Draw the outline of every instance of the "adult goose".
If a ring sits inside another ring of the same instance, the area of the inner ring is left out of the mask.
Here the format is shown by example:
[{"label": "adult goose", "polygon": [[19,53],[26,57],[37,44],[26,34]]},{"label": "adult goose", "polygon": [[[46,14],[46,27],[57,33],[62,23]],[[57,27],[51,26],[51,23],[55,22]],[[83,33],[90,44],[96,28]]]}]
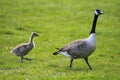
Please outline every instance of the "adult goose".
[{"label": "adult goose", "polygon": [[76,41],[71,42],[67,45],[61,48],[57,48],[58,51],[54,52],[53,55],[55,55],[59,54],[59,53],[64,55],[70,58],[70,63],[69,67],[73,67],[72,66],[73,59],[83,58],[86,62],[90,70],[91,69],[92,71],[92,68],[89,63],[88,61],[88,57],[95,51],[96,47],[96,41],[95,32],[97,20],[99,15],[104,13],[99,9],[96,9],[94,13],[94,18],[92,26],[89,37],[84,39],[74,40]]},{"label": "adult goose", "polygon": [[14,48],[13,48],[11,52],[17,56],[20,56],[21,57],[20,62],[22,62],[22,59],[29,60],[33,60],[30,58],[24,58],[24,56],[28,54],[34,47],[35,46],[33,40],[34,37],[39,36],[36,32],[33,32],[31,35],[29,43],[23,43],[19,45]]}]

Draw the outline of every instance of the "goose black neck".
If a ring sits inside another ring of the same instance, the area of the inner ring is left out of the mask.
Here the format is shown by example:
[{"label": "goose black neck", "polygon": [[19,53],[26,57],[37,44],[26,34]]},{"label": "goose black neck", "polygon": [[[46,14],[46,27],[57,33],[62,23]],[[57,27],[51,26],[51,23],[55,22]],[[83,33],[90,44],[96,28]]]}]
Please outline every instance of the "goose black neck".
[{"label": "goose black neck", "polygon": [[98,17],[98,15],[94,15],[94,18],[91,31],[90,30],[90,34],[95,33],[96,25]]}]

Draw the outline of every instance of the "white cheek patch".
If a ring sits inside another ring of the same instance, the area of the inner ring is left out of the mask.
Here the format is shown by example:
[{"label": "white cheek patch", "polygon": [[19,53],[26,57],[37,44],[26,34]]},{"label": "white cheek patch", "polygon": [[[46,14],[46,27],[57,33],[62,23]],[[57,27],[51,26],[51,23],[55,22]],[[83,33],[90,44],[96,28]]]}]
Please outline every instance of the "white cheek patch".
[{"label": "white cheek patch", "polygon": [[95,11],[95,14],[98,15],[97,11]]}]

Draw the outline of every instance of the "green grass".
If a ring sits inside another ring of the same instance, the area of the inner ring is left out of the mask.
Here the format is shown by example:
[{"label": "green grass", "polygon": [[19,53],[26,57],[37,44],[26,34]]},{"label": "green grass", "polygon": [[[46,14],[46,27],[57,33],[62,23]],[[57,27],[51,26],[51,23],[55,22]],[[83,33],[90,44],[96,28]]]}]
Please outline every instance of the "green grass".
[{"label": "green grass", "polygon": [[[110,80],[119,80],[120,78],[120,47],[119,49],[120,43],[119,44],[120,38],[120,4],[120,0],[115,1],[113,0],[107,0],[109,1],[101,0],[102,1],[96,0],[91,0],[87,1],[83,0],[0,0],[0,80],[56,80]],[[88,67],[83,59],[80,59],[74,60],[72,68],[68,68],[69,63],[69,59],[62,55],[54,56],[51,54],[55,51],[55,47],[61,47],[70,42],[77,39],[84,38],[88,37],[89,32],[91,28],[93,17],[93,12],[96,8],[100,8],[104,13],[104,15],[101,15],[98,20],[96,32],[97,38],[97,49],[89,58],[90,64],[92,65],[93,69],[92,71],[88,69]],[[31,32],[38,32],[40,36],[36,38],[35,37],[34,43],[35,41],[36,47],[25,57],[29,57],[34,59],[31,61],[25,61],[24,59],[23,63],[19,63],[19,58],[14,55],[10,53],[11,49],[17,45],[23,42],[28,42]]]}]

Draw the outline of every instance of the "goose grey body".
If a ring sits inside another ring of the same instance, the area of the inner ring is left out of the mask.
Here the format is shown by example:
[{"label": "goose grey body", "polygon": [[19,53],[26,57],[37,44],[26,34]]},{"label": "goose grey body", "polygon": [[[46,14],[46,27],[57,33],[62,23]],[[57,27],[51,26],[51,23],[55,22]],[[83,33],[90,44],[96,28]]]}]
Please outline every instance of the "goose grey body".
[{"label": "goose grey body", "polygon": [[11,52],[17,56],[20,56],[21,58],[20,62],[21,61],[22,63],[22,59],[30,60],[32,59],[26,58],[23,57],[28,54],[34,47],[33,37],[34,38],[36,36],[38,36],[38,34],[34,32],[31,34],[30,41],[29,43],[23,43],[19,45],[14,48],[13,48]]},{"label": "goose grey body", "polygon": [[[64,54],[64,56],[67,50],[67,54],[71,55],[69,56],[67,56],[71,58],[71,57],[75,59],[80,58],[85,58],[89,56],[89,54],[90,56],[92,52],[96,49],[96,46],[95,41],[96,43],[95,38],[95,34],[91,34],[89,38],[78,40],[74,41],[70,43],[64,47],[60,49],[59,48],[60,53]],[[91,41],[92,39],[92,43]]]},{"label": "goose grey body", "polygon": [[71,42],[67,45],[59,49],[57,47],[58,51],[54,52],[53,55],[56,55],[60,53],[70,58],[70,66],[68,67],[72,67],[72,65],[73,59],[82,58],[84,58],[86,62],[90,69],[92,69],[92,68],[89,63],[88,61],[88,57],[95,51],[96,47],[96,38],[95,31],[97,19],[99,15],[103,13],[101,10],[97,9],[96,8],[94,15],[94,19],[91,31],[90,30],[90,34],[88,38],[84,39],[82,39]]}]

